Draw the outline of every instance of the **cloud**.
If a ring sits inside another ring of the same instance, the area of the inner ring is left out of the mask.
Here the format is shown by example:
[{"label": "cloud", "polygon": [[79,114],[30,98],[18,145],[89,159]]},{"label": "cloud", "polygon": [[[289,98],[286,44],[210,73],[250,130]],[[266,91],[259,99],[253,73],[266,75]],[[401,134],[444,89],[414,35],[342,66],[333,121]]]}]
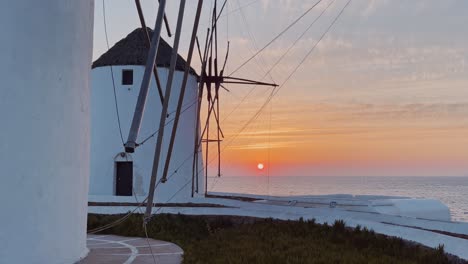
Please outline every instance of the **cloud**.
[{"label": "cloud", "polygon": [[[348,127],[340,131],[329,130],[328,133],[350,131],[354,130],[355,133],[363,132],[359,124],[365,124],[365,128],[373,127],[389,127],[408,126],[421,127],[427,129],[450,127],[461,127],[468,128],[468,102],[466,103],[421,103],[399,104],[377,104],[367,103],[345,104],[322,104],[319,106],[310,106],[309,112],[313,112],[326,117],[326,123]],[[328,131],[325,127],[324,131]]]},{"label": "cloud", "polygon": [[379,9],[384,7],[390,1],[386,0],[369,0],[367,6],[362,10],[360,14],[365,17],[369,16],[373,14],[379,10]]},{"label": "cloud", "polygon": [[294,140],[289,141],[276,141],[270,142],[266,141],[253,143],[249,144],[241,144],[231,145],[227,147],[228,149],[235,150],[254,150],[271,149],[292,148],[305,143],[309,143],[309,141],[305,140]]},{"label": "cloud", "polygon": [[[319,52],[334,52],[338,51],[342,52],[344,51],[348,52],[353,49],[353,44],[351,40],[343,38],[344,37],[333,37],[329,36],[325,38],[317,45],[317,48]],[[317,42],[314,38],[313,43]]]}]

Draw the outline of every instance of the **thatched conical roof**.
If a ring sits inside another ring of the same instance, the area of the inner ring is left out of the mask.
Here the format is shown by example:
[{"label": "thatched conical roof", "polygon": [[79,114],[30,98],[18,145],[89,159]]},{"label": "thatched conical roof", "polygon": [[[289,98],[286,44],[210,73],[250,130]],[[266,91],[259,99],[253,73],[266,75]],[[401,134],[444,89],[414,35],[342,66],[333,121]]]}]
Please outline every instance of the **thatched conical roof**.
[{"label": "thatched conical roof", "polygon": [[[107,66],[128,65],[146,65],[147,55],[148,57],[147,38],[143,28],[137,28],[127,36],[118,42],[106,52],[93,62],[92,68]],[[164,39],[160,38],[159,46],[156,61],[157,67],[169,67],[172,52],[172,48]],[[184,71],[186,66],[186,62],[179,54],[178,56],[175,70]],[[191,68],[189,73],[196,75],[195,69]],[[148,27],[150,38],[152,37],[153,31]]]}]

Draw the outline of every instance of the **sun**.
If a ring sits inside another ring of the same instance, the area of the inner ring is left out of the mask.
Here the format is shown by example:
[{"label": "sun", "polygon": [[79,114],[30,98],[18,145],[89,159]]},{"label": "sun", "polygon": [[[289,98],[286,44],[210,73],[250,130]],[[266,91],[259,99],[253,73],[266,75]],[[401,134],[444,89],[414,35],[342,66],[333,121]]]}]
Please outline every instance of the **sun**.
[{"label": "sun", "polygon": [[259,170],[263,170],[264,168],[264,164],[263,163],[259,163],[258,162],[257,167]]}]

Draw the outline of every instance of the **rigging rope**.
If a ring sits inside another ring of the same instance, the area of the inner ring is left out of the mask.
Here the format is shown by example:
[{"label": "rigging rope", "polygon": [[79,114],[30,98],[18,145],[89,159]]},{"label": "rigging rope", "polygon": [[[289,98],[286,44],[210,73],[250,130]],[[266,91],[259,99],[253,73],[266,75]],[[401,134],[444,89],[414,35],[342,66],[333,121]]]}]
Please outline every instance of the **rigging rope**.
[{"label": "rigging rope", "polygon": [[267,161],[267,181],[268,179],[267,186],[267,196],[271,195],[270,194],[270,168],[271,164],[270,160],[271,156],[271,128],[272,116],[273,106],[273,102],[270,102],[270,112],[269,119],[268,138],[268,143],[267,150],[268,148]]},{"label": "rigging rope", "polygon": [[[217,20],[219,20],[221,18],[228,17],[229,15],[239,11],[242,9],[243,9],[256,3],[257,2],[259,2],[259,0],[254,0],[244,5],[239,8],[234,9],[230,11],[225,12],[224,14],[220,14],[217,16]],[[203,24],[202,28],[203,27],[207,27],[207,24]],[[229,4],[229,2],[226,2],[226,6],[230,5]],[[211,25],[210,23],[209,25]]]},{"label": "rigging rope", "polygon": [[[316,43],[309,51],[306,55],[300,62],[286,79],[278,88],[277,90],[273,89],[266,101],[262,106],[256,113],[230,141],[224,146],[222,151],[224,151],[235,138],[254,120],[258,117],[260,113],[264,108],[278,92],[296,72],[314,50],[316,46],[320,43],[323,38],[330,30],[342,14],[348,5],[350,4],[351,0],[349,0],[346,4],[341,10],[327,29],[322,35]],[[141,206],[146,202],[146,198],[133,210],[121,218],[111,223],[98,228],[93,229],[88,232],[90,234],[100,232],[119,224],[123,222]],[[168,178],[170,178],[177,173],[177,170],[181,168],[189,159],[195,155],[194,153],[191,153],[181,164]],[[190,178],[179,190],[166,201],[166,203],[170,201],[184,188],[189,184],[192,179]],[[209,164],[218,157],[214,157],[207,163]],[[155,213],[159,212],[162,208],[161,206]],[[157,182],[156,187],[158,186],[161,181]],[[204,168],[202,168],[199,172],[203,172]]]},{"label": "rigging rope", "polygon": [[[154,137],[159,131],[159,129],[147,137],[140,143],[138,143],[138,145],[142,145],[147,142],[150,138]],[[183,110],[182,110],[180,114],[182,115],[185,112],[190,108],[196,104],[198,100],[198,98],[196,98],[192,103]],[[164,127],[165,127],[174,121],[175,117],[165,123]],[[169,113],[168,112],[168,116],[177,111],[175,110]]]},{"label": "rigging rope", "polygon": [[[256,120],[262,111],[265,107],[272,99],[278,92],[288,81],[295,73],[310,55],[314,51],[317,46],[334,25],[341,16],[346,8],[347,8],[351,1],[352,0],[348,0],[348,1],[341,10],[326,30],[312,48],[308,52],[280,86],[274,88],[265,102],[260,108],[253,116],[234,136],[229,142],[224,145],[222,152],[234,141],[236,137],[240,135],[243,131],[252,121]],[[216,157],[215,157],[207,163],[210,164]]]},{"label": "rigging rope", "polygon": [[[122,131],[120,118],[118,105],[116,91],[114,76],[113,69],[113,67],[114,66],[110,65],[110,69],[112,82],[113,88],[114,100],[118,124],[119,132],[122,144],[123,145],[124,145],[124,141]],[[104,29],[105,36],[108,52],[110,48],[108,37],[107,29],[105,5],[105,0],[102,0],[103,15]]]},{"label": "rigging rope", "polygon": [[[270,106],[269,120],[268,137],[268,145],[267,150],[268,148],[267,161],[267,196],[271,195],[270,194],[270,177],[271,157],[271,124],[272,120],[273,102],[271,101],[269,102]],[[334,2],[336,0],[332,0],[320,14],[306,29],[296,40],[290,47],[285,54],[302,38],[309,30],[315,23],[325,12]]]},{"label": "rigging rope", "polygon": [[[311,28],[322,16],[336,0],[332,0],[321,12],[309,25],[295,40],[274,64],[262,78],[262,80],[279,64],[292,49],[305,35]],[[270,105],[270,117],[269,124],[268,147],[268,166],[267,170],[268,180],[267,186],[269,189],[270,163],[270,147],[271,117],[272,105]],[[233,112],[237,110],[238,108],[253,91],[256,87],[254,85],[250,90],[234,108],[223,120],[224,123]],[[251,123],[250,119],[245,126],[226,144],[223,150],[234,141],[237,136],[244,131],[247,126]],[[259,113],[254,116],[254,120],[258,117]],[[266,106],[271,101],[267,99],[269,101],[264,104]],[[287,77],[290,78],[294,72]],[[216,183],[212,185],[213,189]],[[260,111],[264,109],[262,107]],[[284,85],[285,81],[282,85]]]},{"label": "rigging rope", "polygon": [[318,2],[317,2],[308,9],[300,16],[290,24],[282,31],[269,42],[262,48],[259,50],[253,55],[243,63],[239,66],[232,72],[231,72],[229,76],[231,76],[239,70],[254,58],[269,46],[286,32],[298,22],[306,15],[323,0],[318,0]]},{"label": "rigging rope", "polygon": [[[155,264],[157,263],[155,257],[155,256],[152,250],[152,247],[149,241],[149,237],[148,236],[146,223],[143,220],[143,225],[146,238],[147,239],[145,239],[149,249],[152,256],[153,262]],[[137,204],[139,204],[138,197],[137,199],[136,193],[133,187],[132,188],[133,195]],[[143,214],[143,211],[139,208],[141,207],[137,207],[140,214]]]},{"label": "rigging rope", "polygon": [[146,238],[146,240],[148,247],[150,250],[151,256],[152,254],[153,263],[155,264],[157,263],[155,257],[155,256],[152,250],[152,246],[150,245],[149,240],[147,229],[147,225],[145,221],[142,222],[144,222],[143,225]]},{"label": "rigging rope", "polygon": [[[89,234],[93,234],[104,231],[117,225],[124,222],[126,220],[133,214],[138,210],[139,210],[141,206],[146,203],[147,199],[146,197],[142,202],[141,202],[131,211],[130,211],[122,217],[113,222],[97,228],[92,229],[87,232]],[[177,172],[194,154],[192,154],[184,160],[181,164],[181,165],[176,168],[171,175],[168,176],[167,180],[168,180],[174,176]],[[191,177],[188,182],[179,189],[176,192],[171,198],[166,201],[166,203],[170,202],[175,196],[177,194],[184,188],[188,185],[187,184],[191,181]],[[161,181],[159,180],[155,186],[155,190],[160,185]],[[153,214],[155,214],[163,207],[159,207],[161,208]]]},{"label": "rigging rope", "polygon": [[[141,202],[131,211],[130,211],[122,217],[113,222],[97,228],[88,231],[87,233],[90,234],[94,234],[106,230],[122,223],[138,210],[146,203],[147,199],[146,197],[142,202]],[[168,180],[174,175],[178,172],[177,171],[176,169],[169,177],[168,175]],[[155,188],[157,188],[161,182],[160,179],[156,184]],[[186,159],[179,168],[189,159]],[[166,202],[166,203],[170,201],[171,199],[167,201]],[[185,187],[185,185],[181,188]],[[180,190],[176,193],[180,192]]]},{"label": "rigging rope", "polygon": [[230,11],[226,12],[226,14],[225,15],[221,15],[220,17],[229,16],[229,14],[231,14],[241,10],[241,9],[245,9],[244,8],[249,6],[259,1],[260,0],[254,0],[244,5]]},{"label": "rigging rope", "polygon": [[[136,201],[138,205],[134,209],[115,221],[105,225],[88,231],[87,233],[90,234],[98,233],[113,227],[122,223],[138,210],[141,212],[140,208],[147,201],[148,197],[147,197],[140,203],[139,203],[134,190],[132,190]],[[120,121],[116,96],[114,79],[112,74],[113,85],[114,89],[114,97],[116,106],[116,110],[118,119],[120,133],[123,145],[124,143],[121,130]],[[105,29],[107,46],[109,51],[109,45],[107,33],[107,29],[105,17],[105,0],[103,0],[103,9],[104,25]],[[168,180],[173,177],[182,166],[188,161],[191,156],[188,156],[182,163],[182,164],[175,169],[172,174],[167,177],[167,181]],[[191,179],[189,179],[186,183],[167,200],[166,203],[170,202],[178,193],[190,183]],[[147,242],[152,255],[154,263],[156,262],[152,249],[148,241],[148,235],[147,231],[146,224],[144,224],[144,229],[146,237]],[[180,113],[181,114],[193,106],[198,100],[198,98]],[[147,140],[155,135],[159,131],[157,131],[142,142],[140,145],[147,141]],[[162,181],[160,179],[155,186],[156,189]],[[167,122],[164,126],[166,126],[174,120],[174,119]],[[162,207],[160,207],[155,213],[155,214],[160,211]],[[176,111],[173,111],[167,115],[170,115]],[[112,65],[111,70],[112,72]]]},{"label": "rigging rope", "polygon": [[[268,71],[267,73],[270,73],[285,57],[291,50],[305,35],[310,29],[322,16],[335,0],[332,0],[321,13],[317,16],[302,33],[288,48],[273,65]],[[240,105],[246,100],[256,87],[257,86],[253,86],[250,90],[232,110],[226,116],[222,121],[225,122],[233,112],[237,110]],[[266,73],[261,79],[261,81],[266,77]]]},{"label": "rigging rope", "polygon": [[[254,50],[255,51],[256,49],[257,53],[259,51],[258,46],[256,40],[254,36],[251,32],[250,27],[248,23],[244,13],[242,9],[240,9],[240,13],[243,19],[243,21],[247,30],[248,37],[249,37],[252,42]],[[262,57],[260,55],[258,58],[257,64],[260,66],[262,65],[265,66],[266,64]],[[274,79],[273,78],[269,72],[267,72],[267,74],[272,82],[274,83]],[[241,1],[237,0],[237,3],[240,8],[240,2]],[[260,67],[259,68],[261,68],[263,72],[265,72],[264,68]],[[260,63],[258,63],[259,60]],[[254,55],[255,57],[255,52]]]},{"label": "rigging rope", "polygon": [[270,95],[267,99],[266,101],[259,110],[254,117],[259,114],[272,98],[278,93],[280,89],[284,87],[284,86],[296,72],[314,50],[324,37],[330,30],[334,25],[342,14],[348,5],[350,4],[351,0],[348,0],[348,1],[326,30],[315,44],[308,52],[300,62],[280,86],[273,89]]},{"label": "rigging rope", "polygon": [[[238,137],[252,121],[256,120],[261,112],[264,108],[278,92],[280,88],[284,87],[284,86],[300,67],[315,49],[317,46],[334,25],[347,7],[350,4],[351,0],[349,0],[332,22],[326,30],[315,44],[289,75],[286,79],[278,88],[275,93],[275,88],[262,106],[255,114],[236,134],[228,143],[224,145],[223,149],[220,151],[222,152]],[[284,55],[290,51],[291,49],[305,34],[310,28],[312,26],[309,26],[306,31],[301,35],[285,53]],[[319,17],[315,19],[311,25],[317,21],[321,17],[325,10],[329,8],[334,1],[333,0],[325,9],[319,16]],[[188,157],[179,167],[180,169],[183,165],[189,158],[194,156],[196,154],[192,154],[188,156]],[[207,165],[211,164],[218,156],[214,156],[207,164]],[[280,63],[278,62],[285,56],[283,56],[276,62]],[[199,172],[203,172],[203,167]],[[277,63],[274,64],[277,65]]]}]

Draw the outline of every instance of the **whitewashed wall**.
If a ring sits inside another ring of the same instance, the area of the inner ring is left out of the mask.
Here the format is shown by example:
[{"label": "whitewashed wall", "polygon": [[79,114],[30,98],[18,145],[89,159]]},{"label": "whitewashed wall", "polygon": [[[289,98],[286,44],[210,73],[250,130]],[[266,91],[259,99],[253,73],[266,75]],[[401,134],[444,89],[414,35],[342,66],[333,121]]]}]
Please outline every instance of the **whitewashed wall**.
[{"label": "whitewashed wall", "polygon": [[4,2],[0,10],[0,30],[2,37],[0,44],[0,78],[1,82],[0,111],[0,202],[0,263],[74,263],[86,254],[86,222],[89,167],[89,121],[89,76],[92,53],[93,19],[94,0],[22,0]]},{"label": "whitewashed wall", "polygon": [[[92,87],[91,110],[92,115],[91,138],[91,160],[90,195],[115,195],[115,177],[114,160],[117,155],[124,150],[119,133],[111,75],[111,66],[99,67],[92,70]],[[175,195],[169,202],[180,202],[187,201],[191,195],[192,159],[197,107],[197,86],[196,77],[190,75],[188,81],[182,110],[192,106],[181,115],[168,177],[180,166],[176,174],[172,175],[165,184],[160,184],[156,190],[156,202],[166,202]],[[126,142],[136,103],[145,66],[112,66],[122,131],[124,142]],[[134,163],[133,180],[133,187],[136,195],[141,196],[147,195],[152,167],[157,134],[144,144],[138,147],[135,152],[130,154]],[[153,76],[137,144],[139,143],[157,130],[159,124],[161,104]],[[176,71],[174,78],[169,108],[170,115],[168,120],[172,120],[175,115],[176,107],[183,75],[183,72]],[[158,179],[161,177],[173,122],[165,127],[164,141],[160,164]],[[133,69],[133,85],[122,85],[122,69]],[[164,92],[167,78],[168,68],[158,68],[159,75],[163,86]],[[203,194],[204,186],[203,173],[200,173],[199,184],[199,191]],[[201,158],[198,167],[202,168]]]}]

